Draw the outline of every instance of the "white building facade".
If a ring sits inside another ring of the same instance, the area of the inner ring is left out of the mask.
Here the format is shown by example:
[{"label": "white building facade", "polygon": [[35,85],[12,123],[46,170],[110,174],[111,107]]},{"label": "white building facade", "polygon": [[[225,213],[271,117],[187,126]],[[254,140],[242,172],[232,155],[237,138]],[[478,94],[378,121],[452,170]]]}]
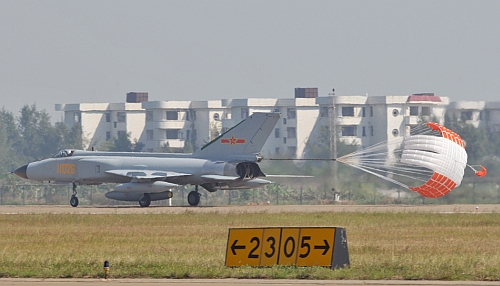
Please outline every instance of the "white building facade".
[{"label": "white building facade", "polygon": [[280,99],[269,98],[228,99],[204,101],[146,101],[131,103],[98,103],[56,104],[56,110],[64,112],[64,121],[70,128],[75,124],[82,124],[84,136],[87,140],[87,148],[96,147],[118,136],[120,132],[129,133],[132,141],[142,142],[144,147],[143,151],[153,152],[170,147],[177,151],[191,152],[201,147],[255,112],[280,112],[282,116],[263,148],[262,154],[267,157],[280,155],[290,157],[302,158],[307,151],[308,141],[315,140],[323,130],[337,130],[337,136],[341,141],[365,147],[406,134],[425,119],[444,123],[445,114],[464,119],[478,127],[485,127],[495,131],[500,131],[500,102],[487,103],[481,102],[455,102],[450,104],[448,97],[440,97],[433,94],[414,94],[397,96],[331,96]]},{"label": "white building facade", "polygon": [[55,110],[64,112],[64,121],[70,128],[77,124],[81,124],[84,138],[86,142],[84,147],[88,149],[92,147],[98,148],[102,144],[114,138],[118,138],[119,134],[123,132],[129,134],[132,141],[144,141],[145,110],[142,107],[141,103],[79,103],[77,104],[56,104]]}]

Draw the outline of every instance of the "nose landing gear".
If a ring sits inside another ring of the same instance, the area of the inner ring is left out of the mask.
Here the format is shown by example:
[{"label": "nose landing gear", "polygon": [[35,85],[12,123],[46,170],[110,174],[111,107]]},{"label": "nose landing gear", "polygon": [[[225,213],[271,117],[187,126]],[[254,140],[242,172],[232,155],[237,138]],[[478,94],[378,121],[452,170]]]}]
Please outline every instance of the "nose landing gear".
[{"label": "nose landing gear", "polygon": [[73,193],[70,200],[70,204],[72,207],[76,207],[78,206],[79,202],[78,198],[76,197],[77,193],[76,189],[77,187],[76,183],[74,181],[73,184]]}]

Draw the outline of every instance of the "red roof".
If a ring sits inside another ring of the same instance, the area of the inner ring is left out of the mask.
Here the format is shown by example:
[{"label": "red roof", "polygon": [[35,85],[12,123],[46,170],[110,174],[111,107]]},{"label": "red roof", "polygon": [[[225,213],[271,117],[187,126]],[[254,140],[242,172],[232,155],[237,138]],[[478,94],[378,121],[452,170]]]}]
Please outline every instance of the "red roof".
[{"label": "red roof", "polygon": [[411,95],[410,97],[409,95],[407,102],[420,102],[424,101],[431,102],[442,102],[441,98],[438,96],[420,95]]}]

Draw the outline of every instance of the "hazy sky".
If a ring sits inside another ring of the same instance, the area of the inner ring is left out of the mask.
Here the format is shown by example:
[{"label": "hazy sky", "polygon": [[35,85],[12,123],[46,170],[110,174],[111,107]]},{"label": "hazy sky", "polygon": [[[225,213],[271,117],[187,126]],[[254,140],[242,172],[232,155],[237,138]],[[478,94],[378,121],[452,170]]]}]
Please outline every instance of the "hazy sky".
[{"label": "hazy sky", "polygon": [[296,87],[318,87],[320,95],[327,95],[334,87],[337,95],[399,95],[427,92],[450,97],[450,101],[465,100],[500,101],[500,1],[289,1],[101,1],[36,1],[0,0],[0,105],[17,114],[23,105],[36,103],[38,108],[47,110],[58,121],[61,115],[53,110],[55,103],[101,102],[124,102],[127,91],[149,91],[149,100],[199,100],[258,97],[292,98]]}]

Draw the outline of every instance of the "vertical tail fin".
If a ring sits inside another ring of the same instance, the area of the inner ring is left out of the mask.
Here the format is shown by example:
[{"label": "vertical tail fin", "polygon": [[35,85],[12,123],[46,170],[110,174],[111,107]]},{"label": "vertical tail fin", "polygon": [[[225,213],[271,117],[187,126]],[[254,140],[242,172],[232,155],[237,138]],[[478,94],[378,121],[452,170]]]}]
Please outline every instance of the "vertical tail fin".
[{"label": "vertical tail fin", "polygon": [[204,146],[193,155],[196,157],[208,158],[242,154],[240,155],[259,153],[275,126],[280,117],[280,113],[253,113],[252,115],[239,123],[221,135]]}]

